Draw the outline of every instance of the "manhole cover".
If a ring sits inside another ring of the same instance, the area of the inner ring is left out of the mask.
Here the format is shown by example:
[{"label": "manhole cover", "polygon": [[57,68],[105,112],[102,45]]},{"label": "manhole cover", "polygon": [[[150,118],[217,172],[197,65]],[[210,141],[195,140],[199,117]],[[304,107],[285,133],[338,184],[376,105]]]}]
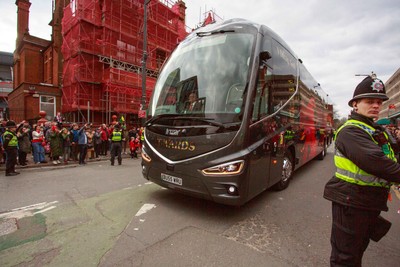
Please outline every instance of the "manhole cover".
[{"label": "manhole cover", "polygon": [[11,219],[6,219],[2,221],[0,221],[0,236],[3,236],[11,233],[16,231],[18,229],[17,226],[17,220],[14,218],[9,218]]}]

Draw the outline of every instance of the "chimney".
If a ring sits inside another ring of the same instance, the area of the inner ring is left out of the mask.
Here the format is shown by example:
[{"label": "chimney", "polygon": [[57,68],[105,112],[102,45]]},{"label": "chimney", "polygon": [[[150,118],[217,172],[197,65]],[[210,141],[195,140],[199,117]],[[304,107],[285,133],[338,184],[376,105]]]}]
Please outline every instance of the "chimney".
[{"label": "chimney", "polygon": [[178,5],[179,9],[178,8],[179,12],[179,19],[184,23],[185,23],[185,19],[186,15],[185,13],[186,7],[185,2],[181,1],[183,0],[178,0],[176,4]]},{"label": "chimney", "polygon": [[16,47],[18,47],[18,45],[23,38],[24,34],[29,34],[29,11],[31,4],[28,0],[16,0],[15,4],[17,5],[17,33]]}]

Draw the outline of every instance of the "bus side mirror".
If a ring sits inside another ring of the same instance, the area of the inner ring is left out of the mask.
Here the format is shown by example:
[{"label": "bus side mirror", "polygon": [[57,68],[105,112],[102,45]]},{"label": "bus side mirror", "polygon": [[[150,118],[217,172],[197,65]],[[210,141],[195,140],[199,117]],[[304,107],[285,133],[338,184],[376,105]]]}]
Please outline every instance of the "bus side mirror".
[{"label": "bus side mirror", "polygon": [[259,56],[260,58],[260,66],[265,65],[267,65],[266,61],[270,59],[271,58],[273,57],[271,56],[270,52],[266,51],[262,51]]}]

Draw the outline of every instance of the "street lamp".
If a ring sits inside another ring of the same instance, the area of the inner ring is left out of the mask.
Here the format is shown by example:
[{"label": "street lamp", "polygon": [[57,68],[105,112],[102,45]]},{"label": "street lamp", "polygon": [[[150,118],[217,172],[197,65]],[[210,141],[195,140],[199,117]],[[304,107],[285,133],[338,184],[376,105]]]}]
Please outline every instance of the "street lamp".
[{"label": "street lamp", "polygon": [[145,112],[146,108],[146,64],[148,55],[147,54],[147,9],[148,5],[151,0],[145,0],[144,3],[144,14],[143,35],[143,49],[142,68],[142,92],[141,107],[139,112],[144,120],[142,120],[144,123],[145,119],[145,114],[143,117],[143,112]]}]

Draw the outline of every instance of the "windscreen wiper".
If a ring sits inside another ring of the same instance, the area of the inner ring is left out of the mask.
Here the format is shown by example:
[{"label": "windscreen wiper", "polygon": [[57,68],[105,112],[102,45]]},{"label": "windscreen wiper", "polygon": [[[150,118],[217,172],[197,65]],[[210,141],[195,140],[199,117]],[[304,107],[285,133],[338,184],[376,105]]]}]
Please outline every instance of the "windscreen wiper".
[{"label": "windscreen wiper", "polygon": [[233,30],[217,30],[219,31],[203,32],[198,32],[195,34],[199,37],[209,36],[211,35],[218,34],[222,34],[230,32],[236,32]]},{"label": "windscreen wiper", "polygon": [[179,117],[175,114],[162,114],[154,116],[145,122],[144,125],[146,127],[150,126],[156,121],[159,119],[168,117],[172,119],[177,119],[181,117]]},{"label": "windscreen wiper", "polygon": [[225,128],[224,124],[223,124],[219,122],[214,121],[214,120],[215,119],[211,118],[193,117],[188,117],[184,116],[186,117],[180,117],[177,119],[182,120],[195,120],[208,123],[210,125],[222,128]]}]

